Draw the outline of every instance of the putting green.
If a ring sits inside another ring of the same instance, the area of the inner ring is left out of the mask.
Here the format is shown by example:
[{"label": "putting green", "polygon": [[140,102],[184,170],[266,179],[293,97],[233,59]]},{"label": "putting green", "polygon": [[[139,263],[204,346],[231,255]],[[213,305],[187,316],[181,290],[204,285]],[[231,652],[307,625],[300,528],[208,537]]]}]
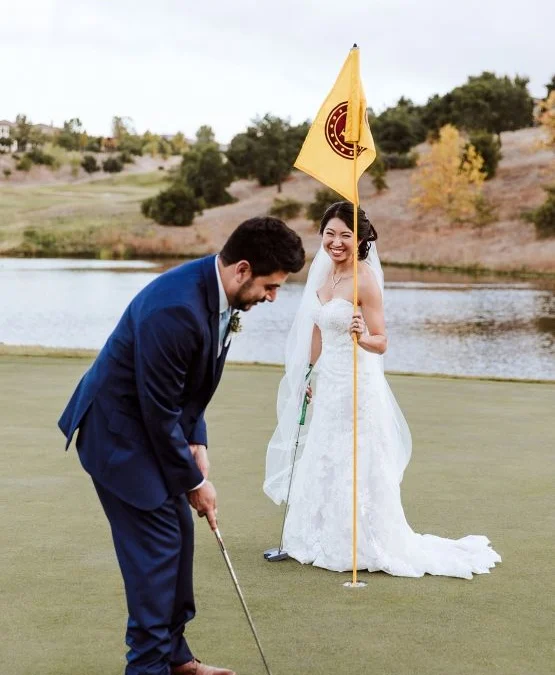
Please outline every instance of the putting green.
[{"label": "putting green", "polygon": [[[469,581],[435,577],[408,579],[361,573],[368,586],[360,590],[345,590],[341,583],[351,577],[285,561],[273,564],[263,561],[262,550],[278,543],[282,512],[261,491],[266,444],[272,432],[279,369],[229,366],[211,407],[208,420],[213,481],[219,492],[219,525],[274,674],[302,673],[308,675],[546,675],[552,672],[554,521],[552,513],[555,385],[394,376],[388,377],[412,428],[414,453],[403,484],[403,498],[408,520],[416,531],[456,537],[486,533],[505,561],[490,573]],[[122,586],[106,522],[88,477],[83,471],[73,450],[66,456],[55,420],[89,360],[40,357],[2,356],[0,360],[1,478],[1,564],[0,659],[2,675],[120,675],[123,670],[125,610]],[[204,521],[197,521],[196,587],[198,614],[188,633],[190,644],[201,659],[235,668],[239,675],[261,675],[264,671],[216,541]]]}]

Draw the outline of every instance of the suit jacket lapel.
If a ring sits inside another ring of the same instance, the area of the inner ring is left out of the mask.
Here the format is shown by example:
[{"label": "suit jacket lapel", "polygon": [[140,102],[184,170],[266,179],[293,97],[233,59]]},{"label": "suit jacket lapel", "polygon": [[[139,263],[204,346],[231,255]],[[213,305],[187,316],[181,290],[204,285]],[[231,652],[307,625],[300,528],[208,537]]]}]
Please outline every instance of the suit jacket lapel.
[{"label": "suit jacket lapel", "polygon": [[204,259],[204,267],[203,271],[206,285],[207,304],[209,312],[209,316],[211,337],[211,347],[212,371],[214,378],[216,375],[218,356],[219,326],[219,291],[215,268],[215,256],[210,256]]}]

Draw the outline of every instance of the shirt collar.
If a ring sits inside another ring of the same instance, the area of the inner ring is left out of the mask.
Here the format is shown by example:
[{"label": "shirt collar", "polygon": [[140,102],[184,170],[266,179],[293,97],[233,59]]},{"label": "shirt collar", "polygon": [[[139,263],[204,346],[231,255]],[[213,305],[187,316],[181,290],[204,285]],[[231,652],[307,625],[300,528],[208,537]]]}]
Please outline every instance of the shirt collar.
[{"label": "shirt collar", "polygon": [[219,310],[220,314],[221,314],[229,309],[229,303],[222,281],[218,265],[219,256],[215,256],[215,267],[218,286],[219,294]]}]

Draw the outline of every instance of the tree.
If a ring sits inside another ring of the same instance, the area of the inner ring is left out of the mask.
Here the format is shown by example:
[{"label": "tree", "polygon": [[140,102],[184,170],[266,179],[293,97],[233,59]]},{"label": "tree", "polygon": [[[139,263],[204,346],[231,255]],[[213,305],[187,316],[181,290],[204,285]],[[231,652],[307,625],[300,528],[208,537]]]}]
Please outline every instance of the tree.
[{"label": "tree", "polygon": [[289,121],[267,114],[260,118],[256,118],[246,132],[239,134],[233,138],[226,154],[236,176],[240,178],[256,178],[261,186],[277,185],[278,192],[281,192],[282,184],[292,171],[293,164],[299,152],[310,125],[306,122],[300,125],[292,126]]},{"label": "tree", "polygon": [[422,121],[429,130],[437,130],[447,123],[468,131],[482,129],[498,135],[502,132],[532,126],[534,102],[527,89],[529,78],[515,76],[514,80],[507,76],[499,77],[493,72],[484,71],[480,76],[470,76],[465,84],[457,87],[443,97],[435,96],[429,99],[422,113]]},{"label": "tree", "polygon": [[120,141],[126,136],[131,135],[136,135],[134,124],[132,118],[123,116],[114,116],[112,119],[112,137],[113,137]]},{"label": "tree", "polygon": [[547,91],[546,95],[546,99],[549,98],[550,94],[554,91],[555,91],[555,75],[553,75],[550,82],[548,82],[545,86]]},{"label": "tree", "polygon": [[464,144],[457,129],[451,125],[445,125],[440,131],[439,140],[433,144],[429,152],[420,158],[417,171],[412,178],[417,192],[411,202],[422,212],[438,211],[453,221],[471,220],[476,217],[476,202],[481,193],[485,175],[482,171],[483,161],[471,144],[464,148]]},{"label": "tree", "polygon": [[102,147],[103,137],[87,137],[87,143],[85,147],[83,151],[100,153],[102,151]]},{"label": "tree", "polygon": [[[56,137],[56,144],[68,151],[77,151],[83,149],[86,145],[86,133],[85,133],[81,122],[79,118],[73,118],[63,123],[63,128]],[[85,137],[85,141],[84,143],[82,137]]]},{"label": "tree", "polygon": [[174,185],[169,188],[159,193],[157,196],[144,200],[141,205],[142,212],[146,217],[151,218],[160,224],[167,225],[186,226],[191,225],[194,219],[195,212],[199,210],[199,205],[193,194],[192,190],[181,185]]},{"label": "tree", "polygon": [[555,185],[544,188],[547,193],[547,198],[544,204],[530,213],[525,214],[525,218],[535,224],[538,239],[541,238],[555,237]]},{"label": "tree", "polygon": [[[213,132],[210,127],[204,126],[198,130],[196,143],[184,153],[179,169],[173,172],[173,181],[171,187],[154,197],[143,202],[142,207],[143,214],[161,224],[188,225],[192,223],[196,212],[201,212],[203,208],[223,205],[235,200],[226,190],[233,178],[233,171],[215,140]],[[154,136],[148,143],[154,142]]]},{"label": "tree", "polygon": [[30,142],[32,130],[32,125],[30,120],[28,120],[27,116],[23,114],[18,114],[16,117],[16,125],[10,131],[11,136],[17,143],[17,150],[24,152],[27,148],[27,144]]},{"label": "tree", "polygon": [[539,116],[539,121],[542,127],[547,134],[547,138],[546,145],[555,151],[555,90],[552,90],[546,100],[541,104]]},{"label": "tree", "polygon": [[196,131],[196,141],[195,145],[198,148],[203,145],[212,145],[216,144],[215,134],[211,126],[207,125],[203,125]]},{"label": "tree", "polygon": [[253,177],[256,177],[256,173],[257,140],[255,131],[249,131],[235,135],[232,139],[226,152],[226,155],[232,167],[236,177],[245,179]]},{"label": "tree", "polygon": [[382,150],[387,153],[407,153],[414,145],[425,140],[426,131],[421,119],[420,108],[414,105],[411,100],[401,97],[395,106],[387,109],[378,116],[370,120],[373,137]]},{"label": "tree", "polygon": [[174,183],[188,187],[192,192],[194,197],[207,208],[230,203],[234,200],[225,189],[231,184],[233,177],[233,170],[215,143],[211,142],[198,142],[184,154]]},{"label": "tree", "polygon": [[187,149],[189,145],[183,133],[179,132],[172,137],[170,141],[171,149],[171,153],[175,155],[183,154]]},{"label": "tree", "polygon": [[501,143],[498,137],[486,131],[476,131],[469,134],[469,142],[466,147],[473,146],[478,154],[484,161],[482,170],[485,174],[485,179],[488,180],[494,177],[500,160],[502,159],[501,147]]}]

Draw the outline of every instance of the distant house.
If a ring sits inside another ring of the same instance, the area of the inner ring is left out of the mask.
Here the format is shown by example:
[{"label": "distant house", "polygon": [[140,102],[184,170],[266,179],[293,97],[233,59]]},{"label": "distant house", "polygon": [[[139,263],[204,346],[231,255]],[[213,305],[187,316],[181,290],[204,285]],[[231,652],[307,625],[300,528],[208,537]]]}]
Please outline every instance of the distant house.
[{"label": "distant house", "polygon": [[118,148],[118,139],[115,137],[102,137],[100,145],[102,152],[115,152]]},{"label": "distant house", "polygon": [[[48,136],[52,137],[61,130],[52,124],[48,125],[42,124],[31,125],[32,130],[36,130],[44,136],[48,137]],[[5,120],[0,120],[0,139],[10,138],[10,130],[16,127],[16,123]],[[7,153],[13,153],[17,151],[17,142],[13,141],[11,145],[0,143],[0,152]],[[31,143],[27,143],[26,152],[32,149]]]},{"label": "distant house", "polygon": [[[10,139],[10,132],[11,128],[15,126],[15,124],[7,120],[0,120],[0,139]],[[17,148],[17,143],[18,142],[14,141],[10,144],[5,144],[2,142],[0,142],[0,153],[11,153],[16,152]]]},{"label": "distant house", "polygon": [[58,132],[62,131],[60,128],[56,127],[52,124],[48,125],[40,124],[33,124],[32,128],[47,136],[53,136]]}]

